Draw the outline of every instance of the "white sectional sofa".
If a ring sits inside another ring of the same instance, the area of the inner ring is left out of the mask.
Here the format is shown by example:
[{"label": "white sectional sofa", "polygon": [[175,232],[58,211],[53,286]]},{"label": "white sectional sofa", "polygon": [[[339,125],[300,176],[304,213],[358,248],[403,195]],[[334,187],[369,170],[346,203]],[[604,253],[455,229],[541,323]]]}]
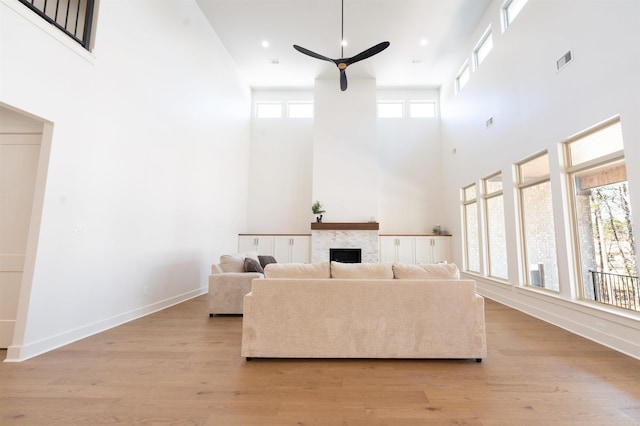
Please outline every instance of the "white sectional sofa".
[{"label": "white sectional sofa", "polygon": [[277,358],[448,358],[481,360],[487,356],[484,310],[484,299],[476,294],[475,281],[459,279],[459,272],[454,265],[343,264],[324,262],[315,264],[276,264],[265,267],[265,278],[253,279],[251,292],[244,297],[244,311],[241,355],[249,359],[260,357]]}]

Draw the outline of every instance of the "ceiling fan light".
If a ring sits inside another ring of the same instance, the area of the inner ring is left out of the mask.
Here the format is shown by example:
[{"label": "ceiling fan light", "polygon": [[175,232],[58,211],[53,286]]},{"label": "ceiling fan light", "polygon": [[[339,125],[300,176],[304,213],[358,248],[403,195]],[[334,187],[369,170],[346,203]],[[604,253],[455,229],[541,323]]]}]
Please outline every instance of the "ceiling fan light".
[{"label": "ceiling fan light", "polygon": [[341,42],[341,46],[345,47],[349,44],[348,43],[344,38]]}]

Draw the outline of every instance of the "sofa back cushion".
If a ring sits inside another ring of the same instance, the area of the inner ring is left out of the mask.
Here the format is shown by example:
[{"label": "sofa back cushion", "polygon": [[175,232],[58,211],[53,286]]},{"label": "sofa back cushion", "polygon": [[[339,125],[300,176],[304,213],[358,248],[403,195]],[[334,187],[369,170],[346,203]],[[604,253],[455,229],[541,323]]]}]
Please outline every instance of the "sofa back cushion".
[{"label": "sofa back cushion", "polygon": [[307,264],[297,263],[271,263],[265,266],[265,278],[313,278],[317,279],[330,278],[330,266],[328,260],[327,262],[323,262]]},{"label": "sofa back cushion", "polygon": [[338,279],[393,279],[394,277],[393,269],[391,264],[379,263],[344,263],[332,261],[331,264],[331,277]]},{"label": "sofa back cushion", "polygon": [[451,263],[449,264],[420,264],[416,265],[402,264],[394,264],[393,269],[394,279],[460,279],[460,273],[458,268],[455,264]]}]

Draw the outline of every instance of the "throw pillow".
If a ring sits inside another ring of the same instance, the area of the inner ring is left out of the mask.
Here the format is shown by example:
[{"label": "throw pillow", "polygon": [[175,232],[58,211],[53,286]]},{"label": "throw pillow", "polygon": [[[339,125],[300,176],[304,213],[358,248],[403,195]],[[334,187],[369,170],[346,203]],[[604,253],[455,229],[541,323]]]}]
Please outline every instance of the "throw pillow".
[{"label": "throw pillow", "polygon": [[273,263],[277,263],[275,258],[272,256],[262,255],[258,255],[258,259],[260,264],[263,268],[267,265]]},{"label": "throw pillow", "polygon": [[236,254],[230,255],[224,255],[220,256],[220,265],[223,272],[244,272],[244,263],[245,255],[240,253]]},{"label": "throw pillow", "polygon": [[314,263],[310,264],[292,263],[287,264],[281,263],[272,263],[267,265],[264,269],[266,278],[313,278],[315,279],[330,278],[330,268],[328,260],[327,262]]},{"label": "throw pillow", "polygon": [[331,277],[338,279],[393,279],[394,277],[393,269],[391,264],[377,263],[344,263],[332,261],[331,264]]},{"label": "throw pillow", "polygon": [[248,257],[244,259],[244,272],[255,272],[264,273],[264,270],[260,263],[256,260]]}]

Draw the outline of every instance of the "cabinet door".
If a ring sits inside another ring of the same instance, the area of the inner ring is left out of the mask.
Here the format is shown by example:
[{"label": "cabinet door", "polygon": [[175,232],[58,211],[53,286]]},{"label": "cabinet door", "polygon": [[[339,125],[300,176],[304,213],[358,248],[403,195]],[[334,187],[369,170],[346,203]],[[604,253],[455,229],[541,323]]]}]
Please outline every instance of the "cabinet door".
[{"label": "cabinet door", "polygon": [[396,237],[392,236],[380,236],[379,239],[379,251],[380,263],[392,263],[396,262]]},{"label": "cabinet door", "polygon": [[274,236],[264,235],[259,236],[257,235],[243,235],[238,237],[238,252],[243,253],[253,251],[260,255],[273,255],[274,251]]},{"label": "cabinet door", "polygon": [[405,264],[415,264],[415,237],[404,236],[396,237],[398,241],[397,246],[397,262]]},{"label": "cabinet door", "polygon": [[238,236],[238,252],[240,253],[252,251],[256,251],[256,237],[249,235]]},{"label": "cabinet door", "polygon": [[274,236],[257,236],[256,239],[256,245],[253,251],[257,251],[258,255],[267,255],[274,256]]},{"label": "cabinet door", "polygon": [[310,236],[295,236],[290,238],[292,242],[291,249],[291,259],[290,257],[292,263],[310,263]]},{"label": "cabinet door", "polygon": [[274,253],[273,255],[278,263],[291,263],[291,246],[292,242],[290,236],[276,236],[274,239]]},{"label": "cabinet door", "polygon": [[433,247],[433,241],[431,237],[423,236],[416,236],[415,239],[415,263],[418,264],[420,263],[427,264],[433,263],[432,259]]},{"label": "cabinet door", "polygon": [[446,262],[450,261],[450,237],[433,237],[432,252],[432,263],[437,263]]}]

